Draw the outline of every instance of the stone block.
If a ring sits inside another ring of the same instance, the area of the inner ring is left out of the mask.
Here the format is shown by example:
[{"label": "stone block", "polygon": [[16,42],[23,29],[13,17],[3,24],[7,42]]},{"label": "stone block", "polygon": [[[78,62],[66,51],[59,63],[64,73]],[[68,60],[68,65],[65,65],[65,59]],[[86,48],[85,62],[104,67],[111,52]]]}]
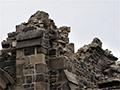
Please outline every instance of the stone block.
[{"label": "stone block", "polygon": [[20,85],[16,85],[14,89],[15,90],[24,90],[24,87]]},{"label": "stone block", "polygon": [[50,68],[53,69],[63,69],[67,68],[67,62],[65,58],[57,58],[55,59],[51,59],[50,64]]},{"label": "stone block", "polygon": [[33,81],[33,77],[31,76],[25,76],[25,82],[28,83],[32,83]]},{"label": "stone block", "polygon": [[16,60],[16,65],[21,65],[25,64],[25,60],[21,59],[20,60]]},{"label": "stone block", "polygon": [[16,58],[19,58],[24,56],[24,53],[22,48],[21,50],[17,50],[16,53]]},{"label": "stone block", "polygon": [[46,63],[45,60],[45,54],[38,54],[29,56],[30,58],[30,60],[31,64],[44,63],[45,64]]},{"label": "stone block", "polygon": [[1,44],[2,44],[2,48],[10,48],[11,45],[10,42],[4,40]]},{"label": "stone block", "polygon": [[30,84],[24,84],[23,86],[25,89],[30,88]]},{"label": "stone block", "polygon": [[27,90],[34,90],[34,84],[26,83],[28,84],[23,84],[24,89]]},{"label": "stone block", "polygon": [[45,82],[36,82],[36,90],[49,90],[49,84]]},{"label": "stone block", "polygon": [[24,69],[34,69],[34,64],[29,64],[25,66],[24,65]]},{"label": "stone block", "polygon": [[16,85],[21,85],[21,87],[23,83],[25,83],[24,79],[25,81],[25,77],[23,76],[17,76],[17,81]]},{"label": "stone block", "polygon": [[37,50],[36,49],[37,53],[37,54],[44,53],[42,54],[47,54],[47,49],[45,48],[45,44],[43,48],[43,46],[41,47],[42,46],[37,46],[36,48]]},{"label": "stone block", "polygon": [[24,41],[18,42],[17,43],[17,44],[16,48],[19,49],[27,47],[40,46],[41,46],[42,39],[40,38],[36,39],[32,39]]},{"label": "stone block", "polygon": [[42,73],[43,74],[37,74],[35,77],[35,82],[42,82],[40,81],[45,82],[46,76],[46,75]]},{"label": "stone block", "polygon": [[23,56],[25,57],[20,58],[25,61],[25,65],[30,65],[31,63],[30,59],[31,60],[32,59],[28,56]]},{"label": "stone block", "polygon": [[23,74],[23,64],[17,64],[16,69],[16,75],[18,76],[22,76]]},{"label": "stone block", "polygon": [[48,70],[47,65],[42,63],[37,63],[39,64],[35,64],[35,67],[36,73],[44,73],[48,72]]},{"label": "stone block", "polygon": [[44,31],[42,30],[30,30],[26,32],[23,32],[17,35],[16,40],[17,38],[17,41],[30,40],[30,39],[39,38],[43,37]]},{"label": "stone block", "polygon": [[16,64],[19,64],[20,62],[24,62],[25,65],[29,65],[30,63],[30,58],[31,60],[30,56],[22,56],[18,58],[16,58],[17,63],[16,61]]},{"label": "stone block", "polygon": [[23,71],[24,75],[30,75],[34,74],[34,69],[24,69]]},{"label": "stone block", "polygon": [[55,49],[50,49],[49,51],[49,55],[57,55],[57,50]]}]

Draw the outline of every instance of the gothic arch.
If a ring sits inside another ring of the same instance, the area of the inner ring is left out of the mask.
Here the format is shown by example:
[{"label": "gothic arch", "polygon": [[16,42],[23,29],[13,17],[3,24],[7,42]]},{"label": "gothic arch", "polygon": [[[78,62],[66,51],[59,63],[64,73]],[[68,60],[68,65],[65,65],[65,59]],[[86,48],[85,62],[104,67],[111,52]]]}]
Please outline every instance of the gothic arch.
[{"label": "gothic arch", "polygon": [[13,79],[7,72],[0,68],[0,90],[14,90],[15,81]]}]

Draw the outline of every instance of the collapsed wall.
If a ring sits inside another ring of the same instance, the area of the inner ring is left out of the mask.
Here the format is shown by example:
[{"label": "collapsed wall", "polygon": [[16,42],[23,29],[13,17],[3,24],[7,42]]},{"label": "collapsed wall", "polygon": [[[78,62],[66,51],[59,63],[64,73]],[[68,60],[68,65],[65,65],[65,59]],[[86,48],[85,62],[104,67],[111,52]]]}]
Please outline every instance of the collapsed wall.
[{"label": "collapsed wall", "polygon": [[[30,17],[27,23],[23,23],[19,25],[16,26],[16,31],[8,34],[8,38],[2,42],[2,48],[0,58],[0,70],[1,70],[8,74],[3,78],[4,84],[0,81],[0,90],[88,90],[92,89],[96,90],[101,89],[108,89],[106,90],[112,89],[114,90],[119,88],[120,90],[120,66],[115,64],[118,58],[117,58],[111,54],[112,53],[108,50],[103,50],[102,47],[102,43],[98,38],[94,38],[92,42],[88,45],[86,45],[81,48],[75,53],[74,50],[74,45],[73,43],[69,43],[69,38],[68,36],[70,32],[70,27],[64,26],[63,26],[59,28],[57,27],[52,19],[50,19],[48,13],[41,11],[37,11],[35,14]],[[7,83],[5,80],[6,78],[8,81]],[[9,77],[11,79],[8,79],[8,75]],[[1,80],[1,75],[0,78]]]}]

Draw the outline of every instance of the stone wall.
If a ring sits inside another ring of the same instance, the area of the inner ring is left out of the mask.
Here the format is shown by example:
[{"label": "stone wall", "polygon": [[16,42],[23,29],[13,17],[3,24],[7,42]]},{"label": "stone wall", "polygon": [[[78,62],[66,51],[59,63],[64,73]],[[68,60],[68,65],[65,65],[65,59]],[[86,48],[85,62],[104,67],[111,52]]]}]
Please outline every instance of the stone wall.
[{"label": "stone wall", "polygon": [[98,89],[105,90],[103,89],[110,90],[114,90],[119,88],[120,86],[120,68],[119,64],[116,64],[117,58],[111,54],[111,53],[108,49],[104,50],[102,48],[102,43],[98,38],[94,38],[92,42],[90,44],[86,45],[81,48],[75,53],[74,50],[74,43],[69,43],[69,39],[70,27],[65,26],[59,27],[57,27],[52,19],[50,19],[48,13],[41,11],[37,11],[36,13],[31,16],[27,22],[16,26],[16,31],[11,33],[8,33],[8,37],[2,43],[2,48],[0,56],[0,69],[6,73],[4,78],[1,74],[0,72],[0,90],[100,90]]}]

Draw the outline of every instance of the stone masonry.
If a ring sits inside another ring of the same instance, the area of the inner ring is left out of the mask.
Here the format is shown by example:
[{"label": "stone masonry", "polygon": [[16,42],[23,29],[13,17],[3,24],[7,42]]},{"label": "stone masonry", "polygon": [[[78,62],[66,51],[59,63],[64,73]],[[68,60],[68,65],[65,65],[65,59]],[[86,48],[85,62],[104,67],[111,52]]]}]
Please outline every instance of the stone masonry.
[{"label": "stone masonry", "polygon": [[102,43],[98,38],[94,38],[92,42],[90,44],[86,45],[81,48],[76,52],[74,52],[74,43],[69,43],[69,37],[68,37],[71,30],[70,27],[65,26],[59,27],[57,27],[52,19],[50,19],[48,13],[42,11],[38,11],[30,17],[28,21],[16,26],[16,31],[14,32],[8,33],[8,37],[1,43],[2,47],[2,49],[0,52],[0,90],[120,90],[120,65],[118,61],[117,63],[118,58],[112,55],[110,51],[108,49],[104,50],[102,48]]}]

